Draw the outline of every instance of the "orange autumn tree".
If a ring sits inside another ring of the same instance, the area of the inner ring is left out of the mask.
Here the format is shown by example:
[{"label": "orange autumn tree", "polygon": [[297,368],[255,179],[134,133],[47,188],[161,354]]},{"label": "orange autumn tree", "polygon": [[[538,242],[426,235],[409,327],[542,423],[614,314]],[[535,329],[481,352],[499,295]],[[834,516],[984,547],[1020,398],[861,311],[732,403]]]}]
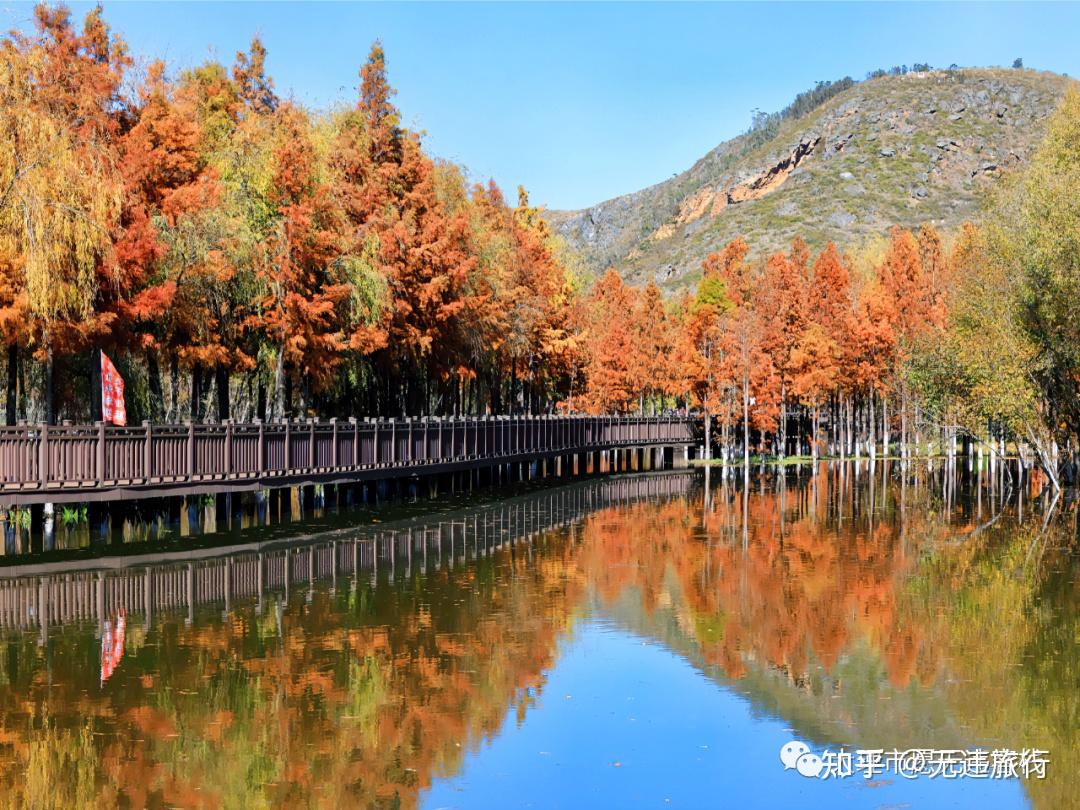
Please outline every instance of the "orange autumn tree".
[{"label": "orange autumn tree", "polygon": [[[25,329],[8,331],[9,347],[23,338],[45,368],[41,410],[46,421],[56,421],[55,362],[82,351],[108,331],[113,319],[93,306],[100,287],[111,282],[111,235],[119,217],[123,193],[115,146],[125,102],[120,89],[128,60],[125,43],[106,26],[100,7],[87,15],[81,32],[75,30],[67,8],[38,5],[34,11],[35,32],[12,31],[2,44],[3,73],[0,123],[7,145],[0,157],[0,182],[4,194],[0,206],[0,261],[9,269],[11,305],[26,317]],[[76,399],[74,391],[64,390],[63,400]],[[62,375],[65,383],[74,377]]]},{"label": "orange autumn tree", "polygon": [[835,340],[825,332],[824,328],[818,323],[812,323],[803,333],[792,355],[793,378],[792,389],[796,397],[812,411],[811,454],[815,463],[819,455],[820,441],[820,418],[822,406],[839,382],[839,351]]},{"label": "orange autumn tree", "polygon": [[721,280],[731,305],[722,319],[721,341],[725,347],[724,353],[728,361],[726,371],[733,390],[741,401],[743,463],[748,469],[751,443],[751,428],[755,427],[763,434],[774,429],[779,410],[779,379],[770,357],[764,348],[765,324],[755,295],[760,283],[761,268],[745,260],[750,248],[741,237],[734,240],[720,253],[710,254],[703,263],[703,273]]},{"label": "orange autumn tree", "polygon": [[[519,186],[517,207],[508,207],[498,186],[491,182],[486,186],[474,186],[471,196],[471,246],[477,257],[469,283],[471,307],[468,316],[462,319],[462,339],[477,364],[468,373],[474,376],[485,366],[492,411],[500,410],[502,379],[508,379],[510,407],[538,413],[557,397],[554,386],[570,376],[577,344],[571,321],[572,281],[554,253],[554,239],[540,209],[530,205],[527,193]],[[482,346],[490,347],[491,353],[485,357]]]},{"label": "orange autumn tree", "polygon": [[941,292],[924,271],[918,243],[910,231],[895,228],[892,233],[888,249],[883,260],[875,270],[879,289],[878,314],[888,325],[895,336],[895,351],[892,358],[891,377],[900,397],[901,439],[902,453],[906,456],[909,451],[909,427],[911,423],[911,391],[904,373],[904,367],[918,344],[934,331],[942,327],[944,314]]},{"label": "orange autumn tree", "polygon": [[[845,451],[845,438],[842,427],[846,424],[850,397],[854,392],[848,354],[854,308],[851,290],[851,271],[848,263],[833,243],[829,242],[813,263],[807,306],[807,328],[817,326],[820,332],[803,345],[804,393],[816,401],[822,397],[831,404],[830,422],[834,449],[839,447],[841,456]],[[812,389],[832,378],[825,390],[806,391],[805,363],[808,357],[815,357],[817,362],[827,364],[815,371]]]},{"label": "orange autumn tree", "polygon": [[487,185],[477,184],[469,192],[470,232],[471,251],[477,258],[469,282],[471,305],[464,319],[472,327],[465,330],[461,340],[464,365],[471,380],[472,398],[478,403],[486,399],[487,412],[500,413],[503,409],[503,378],[508,367],[507,354],[520,349],[525,340],[524,329],[511,334],[510,309],[508,303],[513,287],[511,283],[514,247],[510,234],[512,215],[498,186],[491,180]]},{"label": "orange autumn tree", "polygon": [[334,264],[340,253],[340,211],[334,207],[329,190],[321,180],[314,147],[305,117],[288,103],[278,110],[278,141],[274,151],[272,198],[280,216],[274,240],[270,245],[263,279],[267,290],[259,325],[271,342],[279,347],[275,375],[274,412],[279,415],[292,407],[285,397],[285,375],[296,376],[305,388],[305,405],[311,405],[311,396],[327,389],[346,345],[341,326],[339,307],[350,291],[341,281]]},{"label": "orange autumn tree", "polygon": [[788,256],[779,251],[770,256],[765,263],[760,304],[763,331],[762,336],[762,348],[769,356],[779,381],[779,400],[780,410],[777,449],[781,459],[787,454],[787,406],[793,370],[793,355],[805,325],[808,293],[808,250],[802,239],[796,239]]},{"label": "orange autumn tree", "polygon": [[[152,411],[160,406],[157,355],[168,361],[169,393],[164,411],[170,419],[180,418],[181,369],[191,372],[188,402],[192,419],[199,422],[208,411],[207,398],[213,386],[219,420],[232,417],[231,382],[234,373],[245,373],[248,383],[257,382],[259,404],[245,402],[245,412],[266,418],[265,374],[260,365],[274,363],[277,349],[264,343],[261,331],[254,327],[265,291],[258,280],[264,276],[267,252],[278,219],[271,188],[275,122],[270,110],[277,101],[247,99],[224,65],[209,63],[183,73],[177,83],[155,88],[148,110],[156,113],[145,141],[153,151],[150,165],[169,168],[170,199],[153,214],[153,223],[164,248],[142,306],[154,344],[147,352]],[[252,58],[239,52],[232,76],[248,76],[268,93],[273,81],[261,74],[265,52],[257,38],[251,44]],[[168,308],[152,313],[162,297],[169,301]],[[161,136],[173,132],[175,144]]]},{"label": "orange autumn tree", "polygon": [[639,384],[633,359],[637,351],[634,342],[634,333],[628,320],[635,306],[636,290],[624,284],[615,269],[609,269],[599,280],[590,295],[590,304],[588,308],[587,363],[585,370],[587,389],[582,399],[588,411],[626,413],[631,410],[637,399]]},{"label": "orange autumn tree", "polygon": [[[732,306],[721,271],[723,260],[708,263],[703,268],[703,275],[694,298],[685,300],[687,310],[684,321],[683,374],[696,402],[704,412],[706,458],[711,458],[713,415],[722,408],[726,408],[724,423],[725,447],[728,427],[731,393],[734,386],[729,342],[726,338],[724,318]],[[733,242],[724,251],[733,261],[743,247]]]},{"label": "orange autumn tree", "polygon": [[[139,105],[132,115],[132,124],[120,140],[121,169],[125,185],[124,205],[114,248],[116,284],[103,288],[98,308],[115,318],[109,350],[142,351],[147,366],[152,417],[162,418],[166,399],[161,378],[159,354],[173,349],[175,316],[183,311],[177,300],[177,288],[183,280],[183,272],[169,272],[170,254],[175,245],[170,235],[221,203],[221,193],[216,174],[199,151],[200,130],[192,105],[177,102],[175,91],[164,76],[164,65],[158,62],[150,67],[146,82],[139,90]],[[204,311],[199,319],[216,329],[212,313]]]},{"label": "orange autumn tree", "polygon": [[673,396],[680,392],[679,375],[676,369],[674,324],[658,286],[651,280],[638,297],[631,317],[636,333],[634,355],[635,375],[639,381],[639,412],[654,414],[667,396]]},{"label": "orange autumn tree", "polygon": [[519,185],[517,206],[513,211],[509,230],[512,238],[514,260],[513,264],[514,304],[508,312],[512,335],[517,335],[508,343],[525,348],[525,365],[528,369],[532,394],[530,411],[541,411],[554,397],[556,391],[543,389],[545,381],[552,384],[565,381],[572,372],[573,358],[579,346],[570,319],[570,300],[574,293],[571,280],[555,253],[554,238],[540,209],[530,205],[527,192]]},{"label": "orange autumn tree", "polygon": [[464,206],[452,212],[439,195],[436,166],[422,151],[418,136],[400,126],[399,113],[391,102],[394,92],[387,81],[385,53],[377,41],[361,71],[360,96],[353,125],[343,136],[348,153],[340,168],[344,176],[342,199],[351,238],[361,244],[386,287],[389,306],[380,326],[386,333],[372,336],[369,329],[353,336],[353,347],[375,350],[386,404],[404,412],[427,408],[433,384],[443,400],[458,369],[458,319],[469,305],[467,283],[477,258],[468,251],[469,217]]}]

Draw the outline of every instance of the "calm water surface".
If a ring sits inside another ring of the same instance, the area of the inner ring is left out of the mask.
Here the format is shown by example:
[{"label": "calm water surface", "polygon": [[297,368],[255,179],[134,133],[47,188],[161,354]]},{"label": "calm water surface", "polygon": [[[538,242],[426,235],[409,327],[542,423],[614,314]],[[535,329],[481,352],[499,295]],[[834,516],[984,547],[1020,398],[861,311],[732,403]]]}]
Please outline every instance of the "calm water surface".
[{"label": "calm water surface", "polygon": [[[0,807],[785,807],[1080,807],[1080,591],[1075,508],[1048,515],[1035,487],[1005,488],[997,477],[850,465],[706,482],[702,474],[658,474],[589,481],[406,520],[348,529],[310,542],[281,542],[151,564],[139,558],[6,572],[0,591]],[[1041,748],[1051,752],[1045,780],[809,779],[783,768],[778,749],[794,737],[815,748]]]}]

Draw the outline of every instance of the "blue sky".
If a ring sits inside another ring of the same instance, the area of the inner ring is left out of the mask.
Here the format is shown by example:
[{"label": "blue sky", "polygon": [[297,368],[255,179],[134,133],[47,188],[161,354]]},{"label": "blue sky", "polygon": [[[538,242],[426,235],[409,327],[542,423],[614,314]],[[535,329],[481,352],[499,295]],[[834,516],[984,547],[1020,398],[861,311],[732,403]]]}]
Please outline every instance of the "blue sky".
[{"label": "blue sky", "polygon": [[[683,170],[719,142],[747,128],[753,108],[775,111],[817,80],[860,77],[873,68],[927,61],[933,65],[1008,65],[1018,56],[1030,67],[1080,75],[1080,4],[790,3],[785,4],[519,3],[105,3],[106,18],[126,37],[136,57],[163,56],[174,70],[214,57],[227,62],[259,32],[269,51],[268,64],[280,92],[317,108],[354,101],[358,69],[373,39],[381,38],[387,50],[390,77],[406,122],[425,131],[431,152],[465,165],[476,180],[492,177],[509,191],[522,182],[535,200],[554,208],[580,207],[652,184]],[[0,2],[7,28],[29,20],[31,6]],[[90,4],[70,3],[81,16]]]}]

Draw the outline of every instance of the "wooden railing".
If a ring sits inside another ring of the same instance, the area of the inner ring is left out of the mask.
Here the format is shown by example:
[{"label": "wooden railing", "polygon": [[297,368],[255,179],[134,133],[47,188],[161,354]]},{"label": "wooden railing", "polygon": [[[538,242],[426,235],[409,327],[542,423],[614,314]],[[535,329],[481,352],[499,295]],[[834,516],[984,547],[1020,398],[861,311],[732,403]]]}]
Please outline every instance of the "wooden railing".
[{"label": "wooden railing", "polygon": [[520,416],[329,421],[308,420],[276,423],[157,425],[118,427],[103,425],[23,425],[0,428],[0,503],[98,499],[118,490],[144,495],[280,486],[300,481],[359,480],[436,467],[454,469],[507,461],[614,448],[688,444],[693,442],[691,420],[681,417],[599,417],[577,416],[537,417]]}]

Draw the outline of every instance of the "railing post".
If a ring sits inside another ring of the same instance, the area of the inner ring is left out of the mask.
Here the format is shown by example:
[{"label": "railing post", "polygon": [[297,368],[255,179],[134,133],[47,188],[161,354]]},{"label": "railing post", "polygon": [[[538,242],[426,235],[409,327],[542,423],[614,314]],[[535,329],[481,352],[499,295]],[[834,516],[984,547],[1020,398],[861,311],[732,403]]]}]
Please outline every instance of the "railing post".
[{"label": "railing post", "polygon": [[308,465],[307,469],[312,470],[315,468],[315,429],[317,421],[317,418],[313,418],[309,420],[309,442]]},{"label": "railing post", "polygon": [[145,432],[143,457],[144,481],[149,484],[153,474],[152,463],[152,429],[150,420],[144,420],[142,424]]},{"label": "railing post", "polygon": [[261,479],[266,474],[265,446],[265,427],[261,419],[254,420],[258,426],[257,463],[257,473]]},{"label": "railing post", "polygon": [[224,477],[228,478],[232,476],[233,446],[233,424],[231,419],[225,421],[225,437],[224,460]]},{"label": "railing post", "polygon": [[377,467],[379,463],[379,427],[380,421],[377,417],[372,420],[373,426],[372,465]]},{"label": "railing post", "polygon": [[395,464],[396,460],[396,425],[395,421],[392,417],[390,420],[390,430],[391,434],[390,439],[390,458],[389,460],[391,465]]},{"label": "railing post", "polygon": [[48,479],[48,423],[41,423],[39,437],[39,482],[42,489],[47,485]]},{"label": "railing post", "polygon": [[330,420],[332,428],[332,441],[331,464],[331,469],[336,470],[338,466],[338,431],[337,418],[333,416]]},{"label": "railing post", "polygon": [[98,484],[102,485],[105,480],[105,424],[102,420],[94,423],[97,429],[96,452],[96,458],[95,462]]},{"label": "railing post", "polygon": [[189,480],[193,479],[195,475],[195,426],[193,422],[187,421],[188,433],[186,450],[187,462],[187,475]]},{"label": "railing post", "polygon": [[283,453],[283,474],[289,475],[291,468],[291,419],[286,416],[285,421],[284,448]]},{"label": "railing post", "polygon": [[349,421],[352,427],[353,433],[353,457],[352,466],[354,469],[360,467],[360,449],[359,426],[356,417],[349,417]]}]

